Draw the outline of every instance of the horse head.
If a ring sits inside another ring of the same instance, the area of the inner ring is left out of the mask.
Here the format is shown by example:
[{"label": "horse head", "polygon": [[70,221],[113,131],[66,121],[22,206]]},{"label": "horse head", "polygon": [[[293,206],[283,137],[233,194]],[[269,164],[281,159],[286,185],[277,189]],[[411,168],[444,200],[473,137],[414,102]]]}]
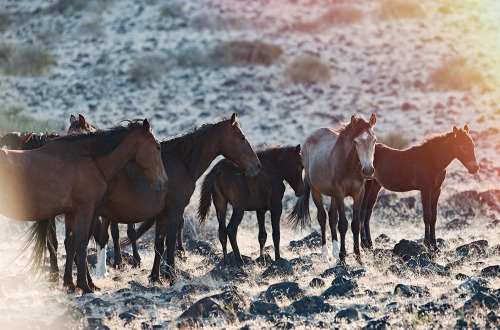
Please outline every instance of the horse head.
[{"label": "horse head", "polygon": [[304,168],[301,157],[301,148],[300,144],[293,148],[290,152],[289,150],[290,155],[287,160],[287,164],[286,165],[290,167],[289,176],[287,181],[295,192],[296,197],[299,197],[303,195],[305,190],[304,182],[302,176],[302,172]]},{"label": "horse head", "polygon": [[234,162],[239,167],[244,170],[246,176],[254,176],[258,174],[261,168],[261,163],[253,150],[241,128],[237,119],[237,114],[233,113],[230,120],[224,122],[225,128],[225,132],[221,146],[222,148],[221,154],[226,158]]},{"label": "horse head", "polygon": [[376,117],[373,113],[370,118],[369,122],[367,122],[363,119],[352,116],[351,119],[351,125],[356,125],[358,121],[363,121],[364,127],[354,138],[354,142],[356,147],[356,151],[361,165],[361,169],[362,175],[366,180],[372,179],[374,175],[375,171],[373,164],[375,148],[376,136],[372,129],[376,122]]},{"label": "horse head", "polygon": [[467,169],[470,174],[475,174],[479,171],[480,167],[476,159],[475,152],[475,145],[469,133],[469,129],[466,124],[463,129],[457,128],[455,125],[453,128],[453,137],[455,140],[454,144],[456,157]]},{"label": "horse head", "polygon": [[68,134],[73,134],[86,133],[98,131],[100,129],[96,126],[88,123],[83,115],[79,114],[79,118],[78,119],[73,115],[70,116],[70,126],[68,130]]}]

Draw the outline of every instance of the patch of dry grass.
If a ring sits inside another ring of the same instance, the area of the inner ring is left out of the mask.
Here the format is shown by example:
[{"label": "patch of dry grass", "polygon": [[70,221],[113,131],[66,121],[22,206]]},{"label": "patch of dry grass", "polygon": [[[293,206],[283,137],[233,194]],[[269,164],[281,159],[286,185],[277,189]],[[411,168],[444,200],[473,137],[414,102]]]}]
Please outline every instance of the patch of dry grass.
[{"label": "patch of dry grass", "polygon": [[438,90],[469,90],[475,87],[483,89],[488,88],[488,84],[487,80],[477,68],[469,64],[466,58],[462,57],[455,57],[444,60],[441,66],[431,73],[428,80],[430,84]]},{"label": "patch of dry grass", "polygon": [[167,72],[168,68],[167,64],[168,60],[167,57],[160,54],[145,54],[140,57],[134,61],[129,70],[129,74],[132,81],[137,84],[150,83],[155,82],[160,80],[163,75]]},{"label": "patch of dry grass", "polygon": [[324,30],[332,26],[346,25],[355,23],[360,21],[363,17],[363,13],[358,9],[352,6],[342,5],[335,5],[330,8],[325,13],[315,20],[307,22],[300,21],[295,23],[290,27],[288,29],[296,31],[300,31],[308,33]]},{"label": "patch of dry grass", "polygon": [[330,67],[327,63],[314,56],[308,55],[304,55],[297,58],[290,63],[285,70],[284,75],[286,80],[296,84],[302,84],[306,85],[316,83],[324,83],[330,81],[332,74]]},{"label": "patch of dry grass", "polygon": [[25,76],[39,76],[49,71],[54,62],[52,55],[42,48],[38,46],[30,45],[21,45],[6,43],[0,44],[0,67],[5,75]]},{"label": "patch of dry grass", "polygon": [[419,2],[412,0],[383,0],[380,6],[379,13],[379,18],[384,20],[391,19],[412,19],[425,18],[426,14],[424,10],[421,6]]},{"label": "patch of dry grass", "polygon": [[283,51],[281,47],[256,40],[257,41],[243,41],[235,40],[233,41],[223,42],[214,47],[214,48],[208,55],[209,62],[217,65],[224,66],[247,65],[270,65],[274,62],[282,55]]},{"label": "patch of dry grass", "polygon": [[378,141],[392,148],[399,149],[404,149],[408,147],[410,143],[410,139],[406,137],[404,133],[400,131],[392,131],[380,137],[378,137]]}]

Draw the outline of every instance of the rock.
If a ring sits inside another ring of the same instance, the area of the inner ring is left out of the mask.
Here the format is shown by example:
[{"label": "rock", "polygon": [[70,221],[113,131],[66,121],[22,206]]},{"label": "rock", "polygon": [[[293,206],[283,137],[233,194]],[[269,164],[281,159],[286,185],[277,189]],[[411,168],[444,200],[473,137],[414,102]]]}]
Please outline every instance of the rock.
[{"label": "rock", "polygon": [[483,285],[487,284],[484,282],[486,281],[480,281],[473,279],[469,280],[468,280],[460,285],[455,291],[460,292],[469,292],[473,293],[484,292],[488,292],[491,290]]},{"label": "rock", "polygon": [[406,266],[412,271],[417,274],[422,275],[429,275],[436,274],[442,276],[449,276],[449,270],[445,267],[422,257],[414,257],[406,261]]},{"label": "rock", "polygon": [[404,239],[398,243],[394,246],[393,253],[401,258],[406,261],[413,257],[417,257],[421,256],[425,258],[430,258],[430,255],[427,250],[424,246],[415,242]]},{"label": "rock", "polygon": [[358,320],[362,318],[360,314],[356,309],[352,308],[347,308],[349,309],[342,310],[338,312],[335,316],[335,322],[340,323],[338,322],[343,322],[350,323]]},{"label": "rock", "polygon": [[326,303],[323,298],[316,296],[307,296],[291,304],[295,311],[295,314],[302,316],[308,316],[314,314],[321,313],[330,312],[334,309],[330,304]]},{"label": "rock", "polygon": [[119,318],[123,320],[127,321],[127,323],[133,320],[140,319],[141,319],[141,317],[137,315],[130,312],[123,312],[119,314]]},{"label": "rock", "polygon": [[319,232],[315,231],[314,232],[300,240],[296,241],[291,241],[289,245],[292,250],[306,247],[309,248],[318,248],[322,246],[322,241],[321,235]]},{"label": "rock", "polygon": [[390,243],[391,241],[391,239],[385,234],[381,234],[374,240],[376,244]]},{"label": "rock", "polygon": [[492,265],[494,266],[489,266],[481,270],[480,275],[484,277],[492,277],[496,278],[500,277],[500,265]]},{"label": "rock", "polygon": [[224,320],[228,323],[232,323],[236,320],[234,314],[229,312],[225,310],[211,298],[205,297],[198,301],[189,308],[179,316],[177,320],[180,326],[185,327],[193,327],[206,325],[207,323],[212,324],[217,320]]},{"label": "rock", "polygon": [[453,306],[447,303],[439,304],[437,304],[433,302],[430,302],[426,304],[421,306],[420,307],[417,313],[418,313],[419,316],[434,315],[438,314],[442,315],[446,313],[446,311],[453,309]]},{"label": "rock", "polygon": [[274,303],[268,303],[260,301],[251,302],[250,311],[253,314],[268,316],[278,313],[279,309],[278,305]]},{"label": "rock", "polygon": [[401,295],[407,297],[412,297],[419,296],[417,297],[429,296],[429,291],[418,286],[398,284],[395,288],[394,290],[394,294]]},{"label": "rock", "polygon": [[455,219],[446,223],[445,228],[448,230],[455,230],[462,229],[468,226],[469,225],[467,221],[468,220],[456,218],[458,219]]},{"label": "rock", "polygon": [[209,297],[219,302],[223,305],[226,310],[241,311],[245,308],[246,304],[245,299],[238,293],[236,289],[228,289],[219,294],[214,295]]},{"label": "rock", "polygon": [[215,251],[212,245],[206,242],[201,241],[197,240],[188,240],[186,243],[186,250],[190,252],[191,253],[203,256],[211,256],[215,255]]},{"label": "rock", "polygon": [[202,284],[186,284],[188,285],[184,285],[181,289],[181,293],[184,295],[195,294],[206,293],[210,291],[211,290],[209,286]]},{"label": "rock", "polygon": [[310,287],[314,288],[318,287],[320,288],[325,286],[325,282],[321,279],[319,278],[314,278],[310,281],[309,286]]},{"label": "rock", "polygon": [[331,284],[332,286],[335,285],[341,284],[345,282],[351,281],[352,279],[352,277],[343,275],[338,275],[340,276],[335,277]]},{"label": "rock", "polygon": [[333,285],[329,288],[323,292],[321,296],[326,299],[330,298],[331,297],[350,297],[354,296],[354,295],[353,291],[357,288],[357,284],[353,281],[349,281],[342,283],[334,285]]},{"label": "rock", "polygon": [[288,260],[281,258],[272,263],[263,273],[261,277],[265,278],[283,276],[289,276],[294,274],[293,270],[292,265]]},{"label": "rock", "polygon": [[363,330],[382,330],[386,329],[391,326],[390,325],[387,321],[387,317],[382,317],[384,318],[369,321],[366,326],[361,329]]},{"label": "rock", "polygon": [[473,242],[457,247],[455,251],[459,256],[464,257],[477,256],[481,256],[485,254],[488,247],[488,241],[484,240],[480,240]]},{"label": "rock", "polygon": [[323,278],[329,277],[333,275],[339,276],[343,275],[346,276],[350,276],[346,266],[344,265],[335,265],[337,266],[328,269],[323,272],[320,276]]},{"label": "rock", "polygon": [[92,330],[108,330],[111,329],[107,326],[103,324],[103,320],[100,318],[87,318],[87,325],[85,329]]},{"label": "rock", "polygon": [[267,302],[274,302],[285,297],[291,300],[295,300],[299,298],[304,295],[305,291],[299,288],[298,283],[292,282],[282,282],[269,286],[265,293],[265,298]]},{"label": "rock", "polygon": [[499,299],[493,295],[481,292],[478,292],[469,300],[465,302],[464,307],[464,309],[471,309],[475,310],[478,309],[487,308],[490,310],[495,310],[499,308]]}]

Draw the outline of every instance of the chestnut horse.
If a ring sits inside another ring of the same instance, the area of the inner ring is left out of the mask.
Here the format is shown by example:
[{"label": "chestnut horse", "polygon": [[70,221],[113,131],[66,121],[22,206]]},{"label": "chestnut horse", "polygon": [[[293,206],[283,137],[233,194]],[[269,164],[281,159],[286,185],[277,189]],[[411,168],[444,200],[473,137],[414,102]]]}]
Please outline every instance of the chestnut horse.
[{"label": "chestnut horse", "polygon": [[[288,182],[294,191],[296,196],[300,197],[304,191],[304,184],[302,178],[303,169],[300,152],[300,145],[285,147],[278,145],[270,145],[256,152],[263,166],[260,172],[256,177],[246,177],[242,176],[241,170],[228,160],[220,160],[205,177],[203,182],[198,211],[201,224],[208,218],[212,197],[219,223],[219,238],[223,251],[225,265],[229,264],[227,253],[227,238],[229,238],[235,257],[237,266],[243,266],[243,260],[240,254],[236,239],[238,227],[245,211],[256,211],[259,228],[258,238],[260,247],[260,257],[264,257],[264,247],[267,237],[264,221],[265,213],[269,210],[271,214],[272,232],[276,261],[280,258],[279,244],[280,240],[280,225],[282,210],[282,200],[285,190],[284,181]],[[233,211],[229,223],[226,228],[226,212],[228,203],[232,205]]]},{"label": "chestnut horse", "polygon": [[[321,227],[322,241],[322,262],[329,262],[328,249],[326,243],[326,213],[323,206],[322,195],[331,196],[331,205],[328,212],[330,228],[333,242],[332,254],[335,259],[345,262],[346,253],[345,242],[345,237],[348,227],[348,223],[345,213],[344,198],[350,195],[353,199],[353,217],[351,228],[354,238],[354,250],[357,260],[361,263],[359,244],[360,222],[360,211],[364,193],[365,180],[372,179],[374,172],[373,161],[376,137],[372,129],[376,122],[376,117],[373,113],[368,122],[358,116],[352,116],[349,124],[344,125],[337,129],[322,128],[312,133],[306,140],[302,148],[302,159],[305,170],[305,194],[300,197],[288,219],[290,223],[296,226],[300,223],[302,228],[309,219],[309,197],[312,192],[312,197],[317,209],[317,218]],[[340,216],[339,229],[341,239],[339,252],[337,236],[337,223]]]},{"label": "chestnut horse", "polygon": [[376,143],[374,160],[375,174],[374,179],[365,183],[365,195],[362,206],[362,214],[361,239],[363,247],[372,248],[372,241],[370,231],[370,218],[380,190],[383,187],[392,191],[401,192],[420,190],[423,209],[423,217],[425,226],[424,243],[428,248],[437,250],[435,231],[437,216],[437,207],[442,185],[446,176],[446,168],[454,159],[458,159],[467,169],[470,174],[476,174],[480,168],[475,157],[475,145],[469,133],[469,129],[466,124],[462,130],[454,126],[451,132],[431,136],[427,138],[420,144],[405,150],[393,149],[383,144]]},{"label": "chestnut horse", "polygon": [[[67,255],[65,275],[65,284],[74,288],[72,277],[72,262],[77,256],[77,280],[76,287],[87,293],[93,292],[87,280],[87,243],[94,223],[105,201],[110,182],[123,166],[129,162],[133,162],[141,170],[153,190],[162,190],[166,185],[167,177],[161,162],[160,147],[151,130],[149,123],[146,118],[143,122],[132,122],[127,126],[118,126],[108,130],[82,135],[69,135],[53,139],[51,143],[41,148],[27,151],[12,151],[0,150],[0,213],[11,218],[21,220],[41,220],[61,214],[66,214],[66,231],[68,235],[65,241]],[[50,193],[40,193],[47,189]],[[34,175],[40,172],[44,175]]]}]

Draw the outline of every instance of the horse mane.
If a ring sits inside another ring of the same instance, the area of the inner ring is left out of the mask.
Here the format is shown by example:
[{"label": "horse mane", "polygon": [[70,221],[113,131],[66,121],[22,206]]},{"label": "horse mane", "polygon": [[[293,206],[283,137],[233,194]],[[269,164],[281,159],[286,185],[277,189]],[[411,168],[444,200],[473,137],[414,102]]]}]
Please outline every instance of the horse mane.
[{"label": "horse mane", "polygon": [[339,140],[349,137],[354,137],[360,134],[365,129],[370,127],[369,123],[362,117],[358,116],[354,116],[354,121],[345,122],[339,123],[339,125],[333,129],[338,135]]},{"label": "horse mane", "polygon": [[271,142],[273,143],[267,143],[259,147],[255,152],[258,157],[264,159],[271,159],[281,155],[284,151],[291,151],[297,147],[295,146],[290,146],[292,145],[284,146],[283,144],[275,142]]},{"label": "horse mane", "polygon": [[129,124],[127,126],[119,125],[113,127],[105,130],[101,130],[84,134],[70,134],[53,139],[53,142],[62,142],[69,141],[73,142],[90,141],[93,143],[91,151],[86,156],[97,157],[106,155],[113,151],[131,131],[143,128],[142,120],[126,120],[122,122],[125,122]]},{"label": "horse mane", "polygon": [[22,146],[23,150],[30,150],[39,148],[44,146],[50,142],[55,138],[59,137],[59,134],[55,132],[48,132],[44,133],[32,134],[31,138]]},{"label": "horse mane", "polygon": [[160,142],[162,155],[165,153],[171,155],[173,155],[181,159],[184,163],[191,164],[197,164],[203,148],[203,144],[201,142],[209,138],[212,133],[218,125],[231,119],[222,117],[222,120],[216,123],[206,123],[201,126],[195,126],[188,132],[164,139]]}]

